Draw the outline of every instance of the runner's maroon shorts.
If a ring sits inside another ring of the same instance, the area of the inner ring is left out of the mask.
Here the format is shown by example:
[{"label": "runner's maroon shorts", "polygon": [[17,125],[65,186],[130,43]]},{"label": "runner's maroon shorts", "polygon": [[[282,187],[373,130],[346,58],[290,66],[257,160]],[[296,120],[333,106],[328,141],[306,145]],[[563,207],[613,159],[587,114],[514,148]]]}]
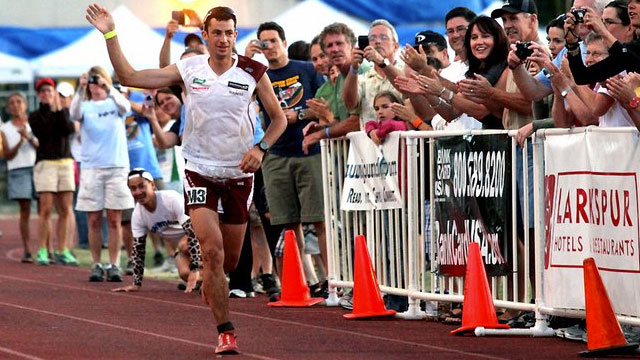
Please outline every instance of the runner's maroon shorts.
[{"label": "runner's maroon shorts", "polygon": [[237,179],[224,179],[214,180],[205,177],[193,171],[185,170],[184,189],[185,212],[188,216],[190,209],[204,206],[215,211],[219,214],[220,221],[229,224],[243,224],[247,222],[249,217],[249,208],[253,185],[253,177],[249,177]]}]

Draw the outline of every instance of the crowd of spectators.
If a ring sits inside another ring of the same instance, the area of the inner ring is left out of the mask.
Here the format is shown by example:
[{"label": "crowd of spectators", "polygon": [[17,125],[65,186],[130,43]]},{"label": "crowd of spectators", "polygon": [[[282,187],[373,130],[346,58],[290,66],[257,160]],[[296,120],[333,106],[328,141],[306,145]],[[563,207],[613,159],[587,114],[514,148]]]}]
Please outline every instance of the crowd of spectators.
[{"label": "crowd of spectators", "polygon": [[[278,296],[277,273],[282,268],[279,260],[273,268],[272,259],[281,260],[283,230],[294,230],[312,291],[318,296],[327,295],[326,269],[327,263],[319,140],[362,130],[379,146],[391,131],[417,130],[426,131],[489,129],[517,130],[520,144],[536,130],[545,127],[600,126],[605,127],[640,126],[640,0],[574,0],[572,8],[547,24],[540,24],[534,0],[511,0],[487,16],[478,16],[465,7],[455,7],[445,17],[446,36],[427,29],[415,35],[415,44],[400,44],[394,26],[382,18],[371,22],[368,33],[357,37],[345,23],[328,24],[311,42],[287,43],[285,29],[275,22],[262,23],[243,54],[250,59],[260,52],[267,59],[267,74],[288,122],[285,132],[270,148],[256,176],[248,235],[250,258],[241,273],[232,276],[232,296],[245,297],[259,291]],[[9,198],[20,204],[20,231],[24,246],[24,261],[47,265],[52,261],[69,266],[78,263],[70,250],[76,225],[72,208],[78,179],[76,210],[88,212],[88,238],[93,264],[89,281],[121,281],[120,252],[124,240],[130,261],[134,253],[131,219],[134,203],[127,177],[130,168],[144,168],[153,178],[155,189],[182,192],[184,161],[181,157],[182,134],[192,126],[185,119],[185,104],[190,100],[183,86],[139,91],[118,86],[104,69],[95,66],[81,76],[75,95],[57,89],[52,79],[40,79],[36,85],[40,107],[27,115],[25,97],[18,93],[10,95],[7,107],[10,118],[2,127],[2,143],[9,170]],[[524,152],[519,147],[517,177],[519,214],[529,206],[529,219],[518,218],[518,239],[533,228],[532,193],[525,204],[523,177],[522,158]],[[255,97],[247,112],[257,145],[271,121],[260,98]],[[156,265],[175,272],[175,244],[154,237]],[[181,59],[207,54],[207,48],[196,34],[188,35]],[[31,200],[38,198],[39,232],[37,247],[31,244],[28,224]],[[164,46],[160,50],[159,67],[170,66],[169,43],[180,25],[172,19],[167,25]],[[50,215],[54,204],[58,214],[57,247],[53,251]],[[103,245],[103,218],[106,209],[108,262],[103,266],[100,256]],[[195,13],[188,12],[189,26],[202,27],[203,23]],[[81,144],[80,153],[72,156],[72,138]],[[546,30],[546,42],[538,36],[540,27]],[[519,276],[520,290],[530,280]],[[528,180],[532,180],[532,162],[529,158]],[[125,266],[127,273],[133,273],[132,262]]]}]

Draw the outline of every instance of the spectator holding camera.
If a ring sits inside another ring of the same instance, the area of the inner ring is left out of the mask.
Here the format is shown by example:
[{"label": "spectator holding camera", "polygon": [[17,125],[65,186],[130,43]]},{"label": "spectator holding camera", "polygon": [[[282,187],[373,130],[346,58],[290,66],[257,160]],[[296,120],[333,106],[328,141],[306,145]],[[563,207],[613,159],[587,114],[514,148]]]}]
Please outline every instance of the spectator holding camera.
[{"label": "spectator holding camera", "polygon": [[[570,88],[576,84],[559,84],[559,88],[564,91],[567,102],[566,109],[563,102],[557,102],[555,106],[557,108],[554,113],[557,117],[557,126],[568,127],[575,123],[580,126],[597,125],[603,127],[635,126],[632,119],[623,106],[610,95],[608,89],[598,82],[590,93],[584,92],[579,95],[573,95],[564,90]],[[603,60],[609,56],[603,38],[594,32],[588,35],[585,40],[587,47],[586,65],[590,66],[598,62]],[[560,78],[565,76],[562,74],[558,74]],[[553,78],[557,75],[554,73]],[[621,76],[625,76],[624,72]]]},{"label": "spectator holding camera", "polygon": [[[181,11],[173,11],[171,15],[178,15],[177,18],[173,18],[167,23],[164,40],[160,53],[159,59],[160,69],[171,64],[171,42],[175,34],[180,28],[180,26],[192,27],[200,29],[202,28],[202,21],[196,12],[191,9],[185,9]],[[185,37],[184,44],[187,49],[191,48],[200,50],[202,52],[206,52],[207,50],[199,36],[194,33],[190,33]],[[187,24],[184,23],[185,17],[189,18],[190,22]]]},{"label": "spectator holding camera", "polygon": [[31,202],[35,195],[33,180],[33,169],[36,159],[36,149],[39,144],[38,139],[34,136],[28,121],[27,108],[27,101],[24,95],[20,93],[14,93],[8,96],[7,105],[7,111],[10,117],[10,121],[2,125],[1,131],[2,147],[4,151],[4,158],[7,162],[8,174],[8,199],[18,201],[20,209],[19,227],[24,250],[22,262],[29,263],[33,262],[31,251],[30,242],[29,220],[30,216]]},{"label": "spectator holding camera", "polygon": [[[393,79],[402,74],[404,63],[395,58],[395,53],[399,47],[397,34],[394,27],[386,20],[379,19],[372,22],[369,28],[368,39],[368,44],[364,49],[354,48],[349,72],[346,77],[342,94],[345,105],[349,111],[360,115],[360,128],[364,129],[365,123],[376,119],[376,112],[373,108],[373,99],[380,91],[389,91],[395,93],[397,97],[401,97],[401,93],[393,86]],[[357,74],[364,58],[375,65],[362,75]]]},{"label": "spectator holding camera", "polygon": [[[617,12],[624,3],[610,6],[612,9],[607,11],[607,17],[600,18],[601,14],[590,9],[586,9],[581,19],[576,12],[568,12],[565,24],[565,29],[567,33],[567,46],[569,63],[577,84],[591,84],[605,80],[623,71],[632,72],[640,71],[640,40],[636,39],[627,43],[631,35],[630,29],[640,27],[640,19],[637,14],[640,9],[640,0],[633,0],[628,3],[627,15],[631,14],[629,21],[630,27],[625,29],[623,18],[625,13]],[[579,39],[575,34],[574,28],[579,25],[587,27],[604,39],[604,43],[610,56],[596,64],[586,67],[584,61],[579,55],[578,46]],[[616,18],[620,19],[619,24]]]},{"label": "spectator holding camera", "polygon": [[69,111],[62,106],[59,94],[56,90],[54,81],[48,78],[38,80],[36,84],[36,89],[40,104],[40,108],[29,115],[29,122],[34,136],[39,140],[39,145],[36,151],[36,163],[34,167],[34,184],[39,196],[39,214],[40,246],[36,262],[41,265],[49,265],[47,242],[51,237],[51,229],[50,220],[52,208],[54,203],[59,216],[57,229],[58,248],[54,255],[57,261],[65,265],[78,265],[77,260],[69,251],[67,242],[71,239],[70,230],[72,211],[73,193],[75,189],[74,172],[74,165],[70,150],[70,135],[75,132],[74,124],[69,118]]},{"label": "spectator holding camera", "polygon": [[[536,75],[531,75],[524,67],[518,66],[512,70],[514,80],[523,95],[529,100],[538,101],[549,95],[553,92],[551,81],[544,72],[540,72]],[[561,67],[562,60],[566,57],[568,47],[572,46],[573,51],[583,59],[586,55],[586,46],[578,40],[587,36],[592,30],[583,23],[576,24],[572,29],[572,34],[568,33],[566,24],[570,23],[574,20],[569,21],[565,20],[565,36],[566,40],[577,41],[570,45],[566,42],[565,46],[554,59],[553,63],[557,68]],[[574,0],[572,11],[580,10],[579,13],[583,13],[587,9],[591,9],[596,14],[601,15],[608,0]],[[547,61],[548,55],[533,42],[530,47],[534,50],[528,60],[537,62],[540,65]],[[569,13],[565,15],[565,19],[574,18],[570,11]],[[515,61],[511,66],[516,66],[519,61]]]},{"label": "spectator holding camera", "polygon": [[[123,210],[133,208],[133,199],[126,185],[129,163],[125,125],[125,115],[132,109],[129,101],[117,90],[112,85],[111,77],[102,67],[95,66],[81,76],[77,93],[74,97],[70,109],[72,118],[77,119],[81,124],[82,149],[80,189],[76,209],[88,212],[89,224],[89,240],[93,264],[88,281],[103,281],[106,273],[107,281],[122,281],[120,270],[118,266],[122,236],[121,218]],[[109,262],[105,270],[100,262],[101,256],[102,235],[101,230],[102,212],[107,209]]]},{"label": "spectator holding camera", "polygon": [[[286,41],[284,29],[274,22],[266,22],[259,26],[257,33],[260,43],[269,45],[262,50],[270,65],[267,73],[272,81],[274,90],[287,118],[287,128],[280,138],[272,147],[264,160],[262,168],[270,214],[271,225],[284,225],[285,229],[295,231],[301,256],[304,255],[304,236],[301,223],[313,223],[317,233],[323,259],[326,268],[326,244],[324,232],[324,219],[322,189],[322,172],[319,146],[313,146],[306,155],[302,150],[303,129],[310,121],[311,112],[307,110],[306,101],[312,98],[324,81],[321,75],[315,71],[311,63],[289,59],[286,50]],[[271,120],[264,108],[264,104],[260,102],[266,125],[270,124]]]}]

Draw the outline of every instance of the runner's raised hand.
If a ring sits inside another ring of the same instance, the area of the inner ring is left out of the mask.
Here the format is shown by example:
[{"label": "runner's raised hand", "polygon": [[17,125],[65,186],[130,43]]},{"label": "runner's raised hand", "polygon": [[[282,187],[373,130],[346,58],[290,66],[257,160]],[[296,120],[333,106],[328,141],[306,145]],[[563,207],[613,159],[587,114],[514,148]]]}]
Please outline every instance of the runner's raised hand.
[{"label": "runner's raised hand", "polygon": [[86,11],[87,12],[86,19],[97,29],[102,33],[105,34],[115,29],[115,24],[112,16],[106,9],[95,3],[89,6]]}]

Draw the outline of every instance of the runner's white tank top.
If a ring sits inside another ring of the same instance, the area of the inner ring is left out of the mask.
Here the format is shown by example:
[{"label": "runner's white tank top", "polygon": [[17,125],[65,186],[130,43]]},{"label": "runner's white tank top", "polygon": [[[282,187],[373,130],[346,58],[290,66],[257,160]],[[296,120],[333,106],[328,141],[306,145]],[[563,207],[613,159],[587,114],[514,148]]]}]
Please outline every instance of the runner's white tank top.
[{"label": "runner's white tank top", "polygon": [[184,82],[187,94],[185,102],[185,121],[182,154],[187,161],[202,165],[217,166],[238,166],[246,152],[254,146],[253,139],[255,128],[255,119],[250,116],[251,97],[255,90],[257,83],[266,70],[265,66],[244,56],[233,54],[234,65],[219,77],[208,64],[209,55],[193,56],[178,62],[177,67]]}]

